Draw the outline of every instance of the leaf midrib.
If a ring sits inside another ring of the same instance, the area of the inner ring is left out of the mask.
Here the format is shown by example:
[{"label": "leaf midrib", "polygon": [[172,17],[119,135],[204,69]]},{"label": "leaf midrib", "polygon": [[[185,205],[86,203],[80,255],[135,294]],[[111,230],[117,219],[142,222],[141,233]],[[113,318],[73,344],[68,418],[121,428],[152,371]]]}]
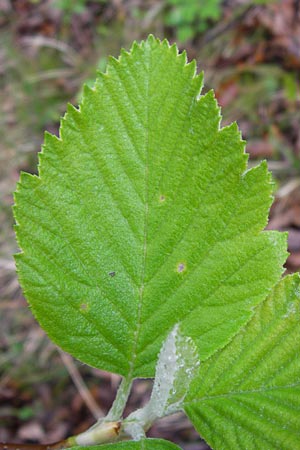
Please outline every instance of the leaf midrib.
[{"label": "leaf midrib", "polygon": [[[144,194],[145,203],[144,210],[144,224],[142,256],[142,264],[141,277],[137,310],[137,323],[133,338],[132,358],[129,364],[130,370],[127,378],[132,380],[135,367],[134,364],[137,357],[137,345],[140,332],[141,324],[142,304],[143,302],[144,286],[146,267],[147,253],[148,219],[149,215],[149,188],[148,184],[149,172],[149,126],[147,126],[145,132],[145,162],[144,177],[145,181]],[[145,44],[145,49],[147,49],[147,57],[148,61],[147,68],[148,73],[146,79],[146,124],[149,124],[149,87],[151,80],[148,74],[152,75],[150,67],[151,65],[151,54],[149,59],[149,49]]]}]

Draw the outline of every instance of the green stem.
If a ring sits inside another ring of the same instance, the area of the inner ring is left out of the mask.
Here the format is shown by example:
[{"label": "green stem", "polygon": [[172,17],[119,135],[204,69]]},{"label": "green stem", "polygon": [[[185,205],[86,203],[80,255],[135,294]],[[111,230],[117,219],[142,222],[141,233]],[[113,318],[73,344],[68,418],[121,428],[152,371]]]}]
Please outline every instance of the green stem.
[{"label": "green stem", "polygon": [[117,392],[116,397],[111,408],[106,417],[105,420],[112,421],[117,421],[121,419],[131,390],[132,384],[132,379],[122,378],[122,380],[120,384]]}]

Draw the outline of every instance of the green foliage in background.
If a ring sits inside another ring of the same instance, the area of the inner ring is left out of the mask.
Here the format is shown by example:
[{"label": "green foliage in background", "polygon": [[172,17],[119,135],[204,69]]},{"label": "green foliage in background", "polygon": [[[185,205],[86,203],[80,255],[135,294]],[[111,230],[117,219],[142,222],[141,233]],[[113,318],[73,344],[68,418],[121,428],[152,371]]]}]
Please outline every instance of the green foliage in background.
[{"label": "green foliage in background", "polygon": [[[213,24],[221,19],[224,0],[165,0],[166,8],[164,23],[175,30],[176,38],[179,42],[183,43],[193,38],[209,29]],[[264,5],[277,0],[256,0],[252,1],[246,1],[241,5],[237,5],[237,9],[241,11],[253,5],[257,4]]]},{"label": "green foliage in background", "polygon": [[175,28],[177,37],[180,42],[184,42],[194,37],[198,33],[206,30],[210,21],[216,21],[221,17],[222,9],[221,11],[222,0],[212,0],[208,1],[194,0],[187,1],[183,0],[166,0],[166,4],[171,8],[166,12],[165,21],[166,24]]},{"label": "green foliage in background", "polygon": [[[89,0],[55,0],[53,5],[63,11],[66,15],[65,19],[69,20],[73,14],[78,14],[83,13],[87,5],[88,1]],[[96,0],[96,3],[105,4],[107,3],[107,0]]]},{"label": "green foliage in background", "polygon": [[[179,54],[176,46],[150,36],[145,42],[133,45],[130,52],[122,51],[119,59],[110,58],[106,73],[100,73],[93,88],[85,86],[82,101],[78,109],[70,105],[61,125],[59,138],[46,133],[37,176],[22,174],[15,197],[16,232],[21,251],[16,257],[20,282],[34,314],[53,341],[86,364],[123,375],[127,386],[136,377],[157,377],[149,404],[123,420],[124,405],[110,419],[121,421],[123,433],[139,440],[155,419],[183,408],[199,431],[215,449],[266,449],[276,438],[282,449],[296,448],[300,437],[296,423],[300,415],[299,390],[300,379],[299,350],[299,275],[280,281],[286,255],[286,235],[273,231],[264,231],[271,202],[273,185],[265,163],[249,170],[243,142],[236,124],[221,129],[219,109],[212,92],[200,96],[203,74],[197,75],[194,62],[187,64],[185,53]],[[105,422],[73,441],[99,443]],[[114,444],[110,448],[150,448],[147,440],[138,443]],[[193,370],[196,355],[201,361],[200,370]],[[166,442],[162,448],[175,448]]]}]

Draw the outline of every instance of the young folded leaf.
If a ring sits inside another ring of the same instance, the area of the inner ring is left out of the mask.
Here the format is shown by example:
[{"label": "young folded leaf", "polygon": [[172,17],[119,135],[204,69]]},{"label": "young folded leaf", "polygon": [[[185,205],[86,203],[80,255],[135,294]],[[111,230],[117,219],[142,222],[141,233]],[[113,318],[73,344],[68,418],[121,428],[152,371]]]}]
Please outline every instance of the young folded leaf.
[{"label": "young folded leaf", "polygon": [[178,325],[176,325],[169,335],[164,343],[160,352],[157,364],[153,388],[149,402],[142,408],[135,411],[128,416],[125,421],[127,423],[124,427],[126,433],[133,438],[137,440],[143,438],[146,432],[157,419],[174,413],[182,410],[184,399],[189,389],[191,383],[198,372],[200,363],[195,345],[191,338],[186,337],[181,333]]},{"label": "young folded leaf", "polygon": [[85,88],[82,102],[77,110],[70,105],[61,125],[59,138],[46,134],[37,177],[23,173],[15,197],[16,234],[22,251],[16,258],[20,282],[34,314],[48,334],[59,346],[87,364],[131,378],[154,376],[156,360],[162,344],[176,323],[180,323],[181,330],[195,341],[202,361],[226,344],[250,317],[254,306],[263,300],[282,273],[282,265],[286,258],[286,236],[273,231],[263,232],[271,202],[272,184],[265,163],[247,171],[247,157],[236,124],[220,129],[220,112],[212,92],[200,97],[203,76],[195,74],[195,62],[187,64],[185,54],[178,54],[176,46],[150,36],[146,41],[134,45],[129,53],[123,51],[118,60],[110,58],[106,74],[100,73],[93,89]]},{"label": "young folded leaf", "polygon": [[178,325],[176,325],[165,341],[160,352],[156,368],[155,378],[151,398],[148,405],[150,405],[156,418],[162,417],[182,409],[182,405],[191,383],[198,372],[200,364],[200,360],[194,343],[191,338],[182,335]]},{"label": "young folded leaf", "polygon": [[235,337],[228,345],[202,364],[199,376],[195,379],[185,403],[185,410],[198,431],[214,450],[228,449],[233,450],[271,450],[275,449],[286,450],[300,450],[300,444],[300,284],[299,273],[284,279],[274,288],[268,299],[258,306],[252,319]]}]

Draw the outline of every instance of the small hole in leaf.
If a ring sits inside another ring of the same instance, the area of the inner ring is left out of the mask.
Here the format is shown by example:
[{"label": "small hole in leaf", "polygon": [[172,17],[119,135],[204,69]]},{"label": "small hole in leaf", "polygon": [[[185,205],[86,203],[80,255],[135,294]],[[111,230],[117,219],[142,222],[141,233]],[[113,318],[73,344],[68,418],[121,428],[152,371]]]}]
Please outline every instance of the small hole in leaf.
[{"label": "small hole in leaf", "polygon": [[186,268],[186,264],[182,262],[180,262],[177,266],[177,271],[178,273],[182,273]]},{"label": "small hole in leaf", "polygon": [[109,276],[112,277],[113,277],[117,274],[116,273],[115,271],[111,271],[110,273],[109,271]]}]

